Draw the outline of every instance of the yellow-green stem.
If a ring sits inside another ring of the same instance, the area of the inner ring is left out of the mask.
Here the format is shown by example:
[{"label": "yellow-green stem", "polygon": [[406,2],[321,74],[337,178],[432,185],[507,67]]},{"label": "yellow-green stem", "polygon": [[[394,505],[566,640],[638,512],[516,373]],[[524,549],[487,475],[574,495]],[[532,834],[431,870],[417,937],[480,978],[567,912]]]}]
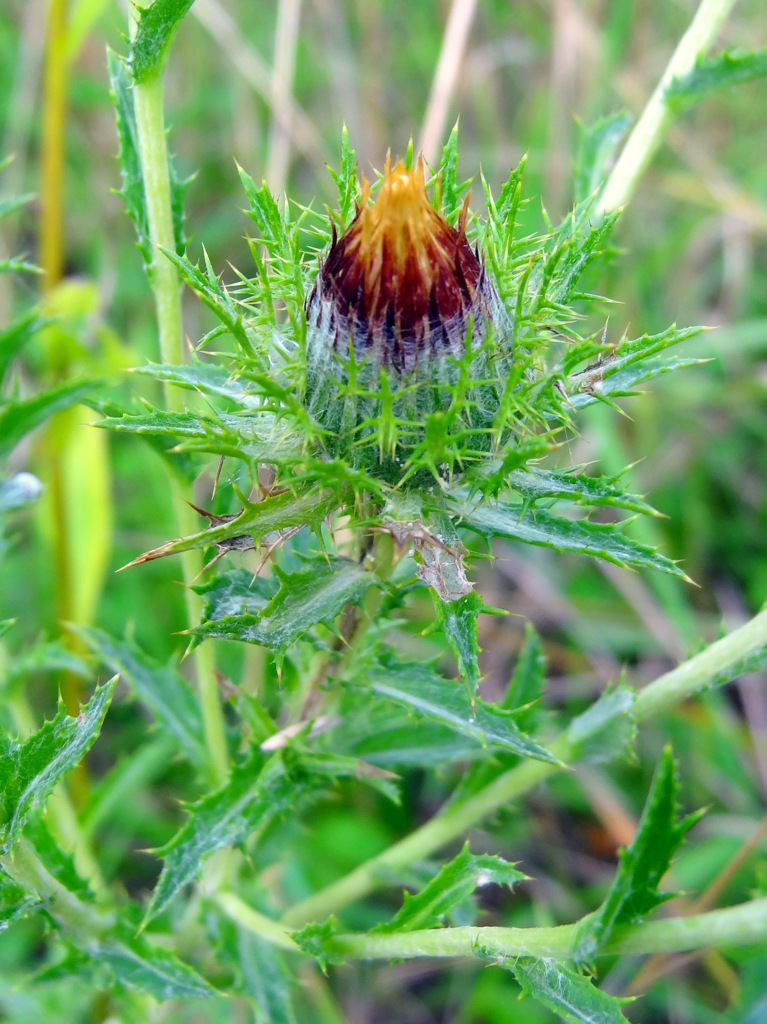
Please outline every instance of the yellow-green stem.
[{"label": "yellow-green stem", "polygon": [[703,56],[735,4],[735,0],[702,0],[689,27],[680,41],[662,77],[630,135],[610,175],[604,190],[597,202],[595,212],[603,214],[618,210],[631,198],[642,175],[673,119],[674,113],[667,99],[667,90],[672,81],[683,76],[693,69],[697,60]]},{"label": "yellow-green stem", "polygon": [[[144,180],[149,233],[153,244],[175,250],[168,158],[163,109],[163,82],[160,74],[134,85],[134,100],[139,152]],[[149,272],[155,300],[158,324],[160,355],[164,362],[176,365],[183,361],[183,337],[179,278],[173,266],[156,247]],[[224,721],[211,644],[203,644],[196,649],[194,657],[198,689],[202,707],[211,775],[215,783],[222,783],[228,775],[228,756]],[[200,598],[189,588],[201,566],[199,551],[187,551],[182,557],[187,610],[190,626],[198,623],[201,610]],[[186,501],[181,486],[173,481],[174,503],[179,530],[182,535],[197,532],[199,523]],[[183,410],[183,393],[167,385],[165,392],[168,409]]]}]

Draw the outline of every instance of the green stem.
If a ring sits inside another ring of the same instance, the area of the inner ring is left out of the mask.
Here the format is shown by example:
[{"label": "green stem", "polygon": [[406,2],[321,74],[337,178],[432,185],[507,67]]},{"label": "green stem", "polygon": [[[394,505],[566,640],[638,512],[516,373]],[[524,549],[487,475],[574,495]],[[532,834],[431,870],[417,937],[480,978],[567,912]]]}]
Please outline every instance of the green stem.
[{"label": "green stem", "polygon": [[[508,957],[525,955],[565,959],[569,957],[576,924],[542,928],[456,927],[387,934],[349,934],[336,936],[329,940],[330,949],[346,957],[357,959],[411,959],[421,957]],[[602,952],[606,955],[625,954],[640,955],[752,944],[767,939],[767,897],[736,906],[694,915],[664,919],[617,929]],[[283,927],[251,908],[232,893],[221,893],[215,898],[221,909],[236,923],[286,950],[298,950],[297,945]]]},{"label": "green stem", "polygon": [[293,940],[285,926],[278,923],[250,907],[242,900],[232,892],[219,892],[214,897],[215,901],[228,917],[251,932],[286,950],[298,951],[299,947]]},{"label": "green stem", "polygon": [[[459,927],[386,935],[340,935],[331,940],[332,949],[346,956],[361,959],[410,959],[420,957],[476,957],[502,958],[528,955],[543,958],[568,959],[576,925],[543,928]],[[604,955],[628,954],[637,955],[748,945],[767,939],[767,897],[736,906],[686,917],[668,918],[618,929],[602,951]]]},{"label": "green stem", "polygon": [[[499,776],[472,797],[454,801],[439,815],[379,855],[367,861],[339,880],[290,909],[283,917],[284,923],[294,926],[321,919],[385,884],[385,880],[417,860],[426,858],[447,843],[458,838],[482,820],[508,804],[560,769],[557,765],[526,760]],[[633,716],[639,722],[708,687],[724,684],[746,670],[753,670],[767,647],[767,609],[747,623],[678,667],[662,676],[639,693],[633,708]],[[578,746],[564,730],[547,749],[563,762],[570,763],[576,758]]]},{"label": "green stem", "polygon": [[[134,106],[137,128],[139,153],[144,181],[149,233],[154,245],[176,250],[172,211],[169,166],[163,110],[163,80],[160,73],[139,83],[134,83]],[[218,785],[227,778],[229,764],[224,719],[211,644],[202,644],[195,650],[194,658],[212,779]],[[183,363],[183,337],[179,278],[174,266],[155,248],[149,273],[155,300],[159,333],[160,355],[163,362],[175,365]],[[182,557],[186,604],[189,623],[194,626],[199,622],[202,607],[200,599],[190,587],[200,569],[200,552],[188,551]],[[184,535],[197,532],[198,524],[194,513],[187,504],[180,485],[174,480],[174,504],[179,530]],[[184,399],[182,391],[165,384],[166,406],[173,411],[183,411]]]},{"label": "green stem", "polygon": [[49,873],[37,856],[33,849],[25,840],[21,840],[11,853],[0,856],[0,866],[17,884],[34,893],[42,899],[51,902],[50,914],[71,933],[85,940],[90,940],[109,931],[116,922],[116,914],[86,905]]},{"label": "green stem", "polygon": [[689,27],[681,39],[662,77],[630,135],[610,175],[604,190],[595,207],[595,213],[603,214],[618,210],[631,198],[642,174],[658,147],[674,116],[666,97],[667,88],[673,80],[688,73],[712,42],[734,5],[735,0],[702,0]]}]

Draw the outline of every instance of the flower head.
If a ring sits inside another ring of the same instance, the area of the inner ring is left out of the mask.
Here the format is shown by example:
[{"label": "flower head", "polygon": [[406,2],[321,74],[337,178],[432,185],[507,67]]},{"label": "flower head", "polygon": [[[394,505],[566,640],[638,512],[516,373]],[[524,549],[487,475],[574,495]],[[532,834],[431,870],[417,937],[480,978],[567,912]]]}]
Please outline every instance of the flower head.
[{"label": "flower head", "polygon": [[477,253],[466,238],[467,194],[456,229],[433,207],[427,193],[422,159],[409,170],[399,160],[393,169],[388,157],[374,204],[369,204],[370,184],[363,178],[361,200],[354,221],[339,239],[334,232],[332,244],[318,274],[307,305],[309,331],[324,334],[322,343],[345,357],[351,344],[356,359],[366,356],[373,364],[408,373],[438,353],[463,354],[470,325],[473,343],[484,336],[486,326],[493,321],[498,301]]}]

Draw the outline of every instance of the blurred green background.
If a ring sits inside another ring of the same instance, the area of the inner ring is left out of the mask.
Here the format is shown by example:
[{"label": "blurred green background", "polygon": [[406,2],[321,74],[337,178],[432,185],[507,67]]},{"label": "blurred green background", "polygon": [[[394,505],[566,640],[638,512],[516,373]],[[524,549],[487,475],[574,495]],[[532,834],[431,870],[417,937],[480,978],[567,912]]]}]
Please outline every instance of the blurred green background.
[{"label": "blurred green background", "polygon": [[[482,596],[518,616],[483,621],[485,696],[494,700],[507,682],[528,619],[543,634],[551,675],[546,697],[552,706],[578,706],[626,668],[633,683],[645,682],[759,608],[767,596],[767,97],[762,81],[708,98],[675,124],[616,229],[617,256],[587,283],[618,303],[589,315],[595,328],[609,316],[608,335],[659,331],[672,322],[717,328],[687,343],[686,352],[712,361],[654,384],[644,397],[625,403],[626,418],[599,407],[585,411],[562,459],[621,473],[667,517],[635,525],[638,534],[681,562],[698,587],[516,546],[497,547],[498,561],[479,572]],[[187,192],[187,227],[193,259],[206,247],[212,262],[230,280],[229,262],[251,273],[237,165],[301,202],[333,202],[334,187],[325,165],[337,166],[341,125],[346,124],[363,173],[404,151],[411,136],[433,161],[457,116],[460,120],[460,171],[466,178],[483,172],[494,190],[527,151],[525,230],[542,228],[541,203],[554,221],[564,216],[572,201],[572,165],[581,126],[615,111],[640,112],[696,6],[691,0],[516,0],[461,4],[359,0],[197,0],[179,31],[166,77],[166,109],[177,170],[193,177]],[[87,425],[96,415],[80,406],[15,448],[8,468],[36,472],[47,486],[38,509],[14,518],[0,576],[0,619],[17,617],[5,657],[18,657],[43,637],[57,639],[63,619],[94,623],[117,636],[129,631],[160,662],[182,650],[185,615],[179,564],[169,558],[115,576],[114,569],[176,533],[163,459],[140,439],[107,435]],[[681,854],[673,885],[702,891],[754,831],[767,799],[767,691],[764,677],[750,677],[641,731],[637,761],[559,778],[527,804],[527,813],[493,823],[496,838],[537,880],[515,904],[490,907],[507,924],[572,920],[592,907],[640,808],[660,746],[669,735],[681,760],[685,808],[710,805],[691,855]],[[59,117],[64,135],[60,204],[63,218],[63,278],[43,295],[45,278],[4,278],[0,284],[0,325],[38,298],[58,319],[27,350],[14,382],[22,396],[72,373],[104,375],[100,398],[138,394],[160,401],[150,381],[124,378],[123,369],[158,357],[153,304],[131,225],[114,190],[121,183],[105,65],[105,46],[124,52],[128,6],[106,0],[73,0],[61,6],[65,99]],[[44,263],[38,238],[48,212],[40,172],[51,128],[44,129],[46,25],[55,6],[43,0],[6,0],[0,12],[0,156],[15,156],[0,176],[0,197],[31,191],[39,197],[3,225],[2,250]],[[547,1021],[544,1011],[514,1001],[514,985],[503,973],[410,965],[348,969],[337,985],[351,1021]],[[325,866],[331,878],[396,838],[438,805],[441,781],[416,777],[404,812],[327,807],[315,813],[313,838],[295,838],[295,871],[312,877]],[[758,1021],[766,981],[753,963],[739,974],[718,954],[657,983],[629,1015],[635,1021]],[[109,834],[107,857],[116,876],[139,897],[152,886],[157,865],[139,850],[167,839],[180,817],[173,803],[183,785],[170,768],[151,798],[141,793]],[[767,7],[743,1],[725,26],[720,45],[747,48],[767,43]],[[40,718],[50,715],[61,676],[18,662]],[[144,724],[130,706],[119,706],[106,722],[115,755],[130,750]],[[35,931],[0,948],[10,978],[35,957]],[[193,296],[184,295],[185,329],[192,345],[213,325]],[[753,856],[727,884],[726,902],[746,898],[758,875]],[[451,5],[466,15],[465,35],[440,66]],[[242,671],[243,652],[225,649],[222,664],[236,681]],[[14,1022],[28,1020],[0,984],[0,1005]],[[210,477],[199,486],[199,503],[210,505]],[[623,974],[606,982],[617,993],[631,978]],[[226,486],[219,502],[235,506]]]}]

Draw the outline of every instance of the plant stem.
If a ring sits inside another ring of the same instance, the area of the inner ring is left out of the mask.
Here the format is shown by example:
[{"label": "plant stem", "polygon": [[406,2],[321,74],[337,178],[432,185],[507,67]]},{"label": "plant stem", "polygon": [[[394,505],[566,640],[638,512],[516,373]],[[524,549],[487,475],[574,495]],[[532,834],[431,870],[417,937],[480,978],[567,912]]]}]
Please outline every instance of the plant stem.
[{"label": "plant stem", "polygon": [[[452,803],[440,814],[381,854],[367,861],[339,880],[288,910],[283,919],[284,923],[297,926],[312,920],[320,920],[385,883],[385,879],[416,861],[429,856],[442,846],[459,837],[476,824],[561,769],[557,765],[527,760],[508,770],[472,796]],[[767,652],[767,609],[747,623],[678,667],[662,676],[639,693],[632,710],[635,721],[641,721],[708,687],[724,684],[746,670],[753,670]],[[549,751],[563,762],[570,763],[577,757],[577,746],[565,730],[548,747]]]},{"label": "plant stem", "polygon": [[290,936],[285,926],[278,923],[250,907],[242,900],[232,892],[219,892],[214,897],[215,901],[228,917],[251,932],[286,950],[296,951],[300,949]]},{"label": "plant stem", "polygon": [[640,178],[659,145],[674,116],[666,97],[667,88],[673,80],[688,73],[710,45],[734,5],[735,0],[702,0],[689,27],[681,39],[662,77],[628,139],[595,206],[595,214],[601,215],[620,209],[632,196]]},{"label": "plant stem", "polygon": [[[349,957],[363,959],[410,959],[420,957],[476,957],[502,958],[528,955],[537,957],[568,958],[575,924],[545,928],[459,927],[390,934],[340,935],[330,940],[331,949]],[[735,906],[686,917],[668,918],[618,929],[601,953],[605,955],[628,954],[633,955],[746,945],[767,939],[767,897]]]},{"label": "plant stem", "polygon": [[43,900],[51,901],[50,914],[74,935],[90,940],[108,931],[116,922],[115,914],[85,904],[48,872],[33,849],[25,840],[21,840],[11,853],[0,856],[0,865],[5,872],[27,891],[33,892]]},{"label": "plant stem", "polygon": [[[134,102],[140,158],[144,180],[149,234],[154,244],[175,251],[169,168],[163,109],[163,79],[160,73],[140,83],[134,83]],[[174,366],[183,362],[183,337],[179,278],[173,264],[155,247],[149,274],[156,305],[161,360]],[[223,713],[213,659],[213,647],[208,643],[197,647],[194,654],[197,682],[202,708],[211,777],[217,785],[227,778],[229,763]],[[188,551],[182,557],[186,606],[190,625],[196,625],[201,615],[201,602],[190,586],[200,569],[200,552]],[[195,515],[186,502],[179,483],[173,480],[175,512],[180,533],[185,536],[198,530]],[[165,384],[166,407],[174,411],[184,410],[183,392]]]}]

